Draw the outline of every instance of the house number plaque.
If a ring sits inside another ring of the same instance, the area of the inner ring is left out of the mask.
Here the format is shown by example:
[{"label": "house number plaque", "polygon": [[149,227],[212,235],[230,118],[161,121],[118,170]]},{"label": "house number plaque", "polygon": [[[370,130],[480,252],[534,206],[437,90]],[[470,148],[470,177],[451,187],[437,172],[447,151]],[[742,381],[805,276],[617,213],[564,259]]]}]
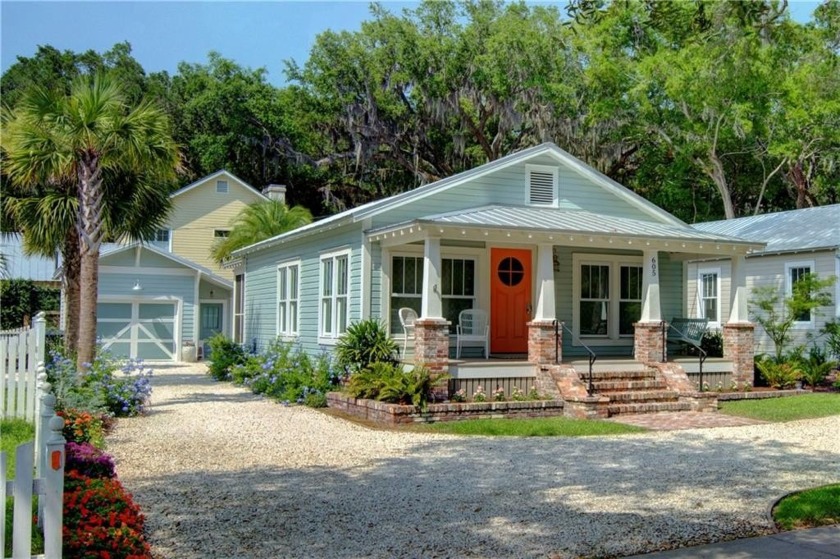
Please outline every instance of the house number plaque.
[{"label": "house number plaque", "polygon": [[650,261],[651,269],[651,277],[656,278],[657,276],[657,263],[656,258],[657,257],[653,256]]}]

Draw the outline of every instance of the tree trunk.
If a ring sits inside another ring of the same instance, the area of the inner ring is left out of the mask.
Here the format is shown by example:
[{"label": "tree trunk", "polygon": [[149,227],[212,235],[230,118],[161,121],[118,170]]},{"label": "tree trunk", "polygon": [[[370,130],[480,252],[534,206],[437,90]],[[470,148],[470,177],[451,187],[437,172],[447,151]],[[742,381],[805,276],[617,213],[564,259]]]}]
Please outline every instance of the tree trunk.
[{"label": "tree trunk", "polygon": [[99,165],[98,154],[89,152],[82,155],[78,173],[79,177],[79,230],[81,238],[80,305],[79,338],[77,357],[77,366],[81,371],[88,364],[93,362],[95,355],[96,331],[97,324],[96,313],[98,290],[98,263],[102,232],[102,195],[101,172]]},{"label": "tree trunk", "polygon": [[786,178],[793,187],[796,200],[796,208],[799,209],[815,206],[815,200],[810,191],[810,180],[804,169],[801,161],[797,161],[789,167],[789,171],[785,174]]},{"label": "tree trunk", "polygon": [[80,246],[78,230],[74,227],[67,232],[62,250],[63,262],[63,274],[65,305],[65,314],[66,320],[64,338],[64,345],[68,355],[73,355],[77,352],[78,343],[80,304]]},{"label": "tree trunk", "polygon": [[715,153],[709,153],[709,161],[711,168],[703,164],[704,171],[712,179],[721,196],[723,204],[726,219],[733,219],[736,217],[730,189],[727,182],[724,168],[722,163]]}]

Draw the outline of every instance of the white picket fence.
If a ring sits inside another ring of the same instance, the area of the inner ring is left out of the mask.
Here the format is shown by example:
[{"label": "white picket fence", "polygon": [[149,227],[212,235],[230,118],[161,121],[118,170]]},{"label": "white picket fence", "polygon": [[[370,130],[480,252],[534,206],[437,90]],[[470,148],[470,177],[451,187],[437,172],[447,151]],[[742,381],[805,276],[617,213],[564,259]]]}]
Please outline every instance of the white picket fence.
[{"label": "white picket fence", "polygon": [[[6,501],[7,495],[13,498],[12,559],[62,559],[63,492],[65,459],[65,440],[62,435],[64,420],[55,414],[55,396],[49,393],[49,383],[39,382],[40,396],[40,414],[36,428],[36,441],[17,446],[15,456],[15,480],[6,480],[7,460],[6,453],[0,453],[0,558],[5,557],[6,535],[5,531]],[[38,495],[38,523],[43,532],[44,540],[44,554],[33,556],[31,547],[32,533],[32,495]]]},{"label": "white picket fence", "polygon": [[0,419],[9,418],[20,418],[33,422],[38,417],[37,376],[42,371],[45,358],[45,313],[41,312],[36,315],[31,327],[0,331]]}]

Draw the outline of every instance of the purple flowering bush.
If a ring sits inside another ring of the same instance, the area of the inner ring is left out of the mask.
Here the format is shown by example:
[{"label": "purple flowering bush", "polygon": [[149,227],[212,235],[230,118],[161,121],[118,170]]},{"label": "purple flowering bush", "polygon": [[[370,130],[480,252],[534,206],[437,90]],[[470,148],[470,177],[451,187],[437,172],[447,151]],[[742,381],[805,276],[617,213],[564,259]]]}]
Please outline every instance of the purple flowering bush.
[{"label": "purple flowering bush", "polygon": [[106,351],[99,351],[93,363],[85,363],[81,371],[77,370],[72,360],[57,352],[52,352],[46,367],[48,377],[58,401],[58,409],[76,408],[92,412],[108,413],[118,417],[131,416],[142,413],[150,398],[152,389],[151,385],[152,369],[144,367],[143,361],[130,359],[122,362],[114,358]]},{"label": "purple flowering bush", "polygon": [[89,443],[82,443],[68,442],[66,446],[66,458],[65,469],[68,471],[76,471],[83,476],[91,478],[116,478],[115,465],[111,456]]},{"label": "purple flowering bush", "polygon": [[234,383],[249,387],[255,393],[264,394],[287,404],[292,403],[303,404],[312,407],[322,407],[326,405],[326,392],[337,386],[341,377],[335,372],[327,355],[314,359],[300,349],[278,340],[271,344],[264,353],[249,356],[243,364],[232,366],[231,377]]}]

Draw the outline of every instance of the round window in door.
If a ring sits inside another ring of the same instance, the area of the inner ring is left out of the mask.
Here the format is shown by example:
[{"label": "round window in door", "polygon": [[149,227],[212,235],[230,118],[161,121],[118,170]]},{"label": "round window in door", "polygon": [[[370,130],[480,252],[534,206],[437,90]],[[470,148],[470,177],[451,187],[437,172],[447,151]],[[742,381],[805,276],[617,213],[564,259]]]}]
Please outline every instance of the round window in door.
[{"label": "round window in door", "polygon": [[505,285],[511,287],[518,285],[522,280],[524,276],[524,267],[521,261],[514,257],[506,257],[500,261],[497,271],[498,276],[501,282]]}]

